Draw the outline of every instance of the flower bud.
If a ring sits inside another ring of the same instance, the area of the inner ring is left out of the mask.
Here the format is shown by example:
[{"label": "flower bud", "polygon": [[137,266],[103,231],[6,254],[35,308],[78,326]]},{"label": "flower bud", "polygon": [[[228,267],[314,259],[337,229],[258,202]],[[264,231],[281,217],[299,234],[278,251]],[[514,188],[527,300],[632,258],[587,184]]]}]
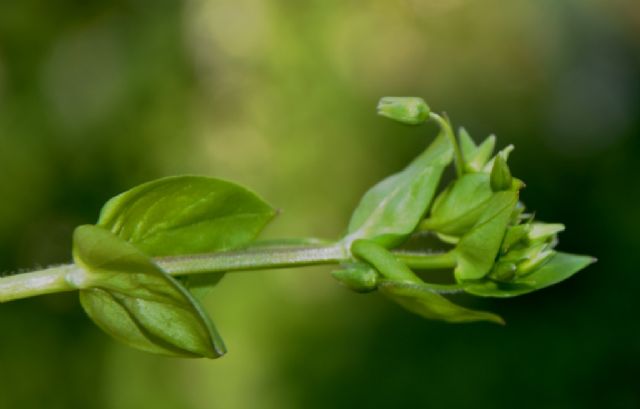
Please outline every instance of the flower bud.
[{"label": "flower bud", "polygon": [[502,254],[506,254],[514,246],[519,244],[526,238],[529,233],[531,229],[530,224],[526,223],[528,224],[524,224],[513,226],[508,227],[502,244],[501,249]]},{"label": "flower bud", "polygon": [[367,265],[353,264],[342,270],[331,271],[332,276],[354,292],[365,293],[373,291],[377,288],[378,274],[374,269]]},{"label": "flower bud", "polygon": [[530,230],[528,234],[528,239],[533,242],[536,241],[545,241],[554,237],[560,232],[564,231],[565,227],[563,224],[555,223],[531,223],[530,226],[531,226]]},{"label": "flower bud", "polygon": [[494,192],[503,191],[511,189],[512,185],[512,176],[506,161],[500,153],[495,158],[491,172],[490,176],[490,180],[491,188]]},{"label": "flower bud", "polygon": [[498,262],[489,274],[489,278],[490,278],[496,281],[504,282],[508,282],[512,280],[516,274],[517,268],[516,264],[509,262]]},{"label": "flower bud", "polygon": [[552,257],[556,252],[548,248],[544,248],[518,264],[517,274],[521,276],[526,275],[532,272],[536,269],[541,266]]},{"label": "flower bud", "polygon": [[405,124],[414,125],[418,125],[424,123],[429,119],[430,109],[423,99],[418,97],[384,97],[380,99],[377,108],[377,113],[382,116],[386,117]]},{"label": "flower bud", "polygon": [[553,249],[557,242],[557,234],[564,230],[564,225],[535,222],[528,222],[523,224],[508,227],[502,243],[500,255],[489,276],[492,280],[500,282],[508,282],[531,274],[541,267],[557,253]]}]

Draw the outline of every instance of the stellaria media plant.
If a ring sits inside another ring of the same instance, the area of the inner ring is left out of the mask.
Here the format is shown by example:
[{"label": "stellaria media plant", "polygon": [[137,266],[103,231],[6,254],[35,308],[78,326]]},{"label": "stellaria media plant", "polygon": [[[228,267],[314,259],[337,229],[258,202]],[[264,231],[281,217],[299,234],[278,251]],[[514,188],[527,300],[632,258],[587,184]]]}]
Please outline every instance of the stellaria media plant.
[{"label": "stellaria media plant", "polygon": [[[82,307],[95,323],[114,338],[136,349],[172,356],[218,358],[226,352],[223,341],[200,302],[226,273],[238,271],[283,268],[325,264],[338,266],[332,276],[348,288],[359,293],[378,292],[412,312],[426,318],[456,323],[486,321],[502,324],[503,320],[495,313],[473,310],[453,303],[444,295],[461,292],[483,297],[512,297],[535,291],[562,281],[594,262],[592,257],[559,252],[554,249],[564,225],[536,222],[518,199],[524,183],[512,175],[507,163],[511,145],[493,155],[496,141],[494,135],[477,144],[463,128],[455,134],[449,119],[432,112],[420,97],[385,97],[378,104],[378,114],[411,126],[435,121],[440,132],[425,150],[402,171],[386,178],[366,192],[352,215],[345,236],[333,242],[307,239],[260,242],[256,238],[277,212],[252,191],[230,182],[202,176],[175,176],[148,182],[112,198],[103,206],[96,224],[78,226],[73,233],[73,263],[0,278],[0,302],[57,292],[78,291]],[[456,177],[437,193],[445,169],[453,164]],[[428,279],[434,270],[449,270],[449,281]]]}]

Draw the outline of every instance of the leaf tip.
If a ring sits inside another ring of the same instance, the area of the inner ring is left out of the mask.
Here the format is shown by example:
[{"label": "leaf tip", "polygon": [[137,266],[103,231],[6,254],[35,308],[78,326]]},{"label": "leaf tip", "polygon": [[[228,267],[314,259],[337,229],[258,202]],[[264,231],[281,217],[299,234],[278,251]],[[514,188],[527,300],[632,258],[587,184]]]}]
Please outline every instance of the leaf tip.
[{"label": "leaf tip", "polygon": [[206,355],[203,357],[210,359],[217,359],[222,357],[226,355],[228,351],[225,345],[223,344],[217,344],[213,343],[211,346],[211,352]]},{"label": "leaf tip", "polygon": [[504,327],[505,326],[507,325],[506,321],[500,316],[499,315],[495,315],[493,320],[490,322],[492,322],[499,325]]}]

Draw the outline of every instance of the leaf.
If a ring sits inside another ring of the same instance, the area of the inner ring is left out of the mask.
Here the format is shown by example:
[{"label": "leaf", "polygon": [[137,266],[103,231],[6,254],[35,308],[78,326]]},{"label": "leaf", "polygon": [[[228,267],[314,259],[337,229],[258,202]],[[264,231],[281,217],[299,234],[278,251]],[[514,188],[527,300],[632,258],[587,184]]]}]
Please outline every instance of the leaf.
[{"label": "leaf", "polygon": [[238,185],[222,180],[197,176],[178,176],[160,179],[140,185],[113,198],[106,203],[102,210],[97,224],[109,230],[121,238],[133,244],[147,254],[153,257],[221,251],[248,245],[275,215],[275,211],[257,195]]},{"label": "leaf", "polygon": [[534,271],[524,277],[516,278],[514,281],[506,283],[489,281],[482,283],[469,285],[465,287],[465,291],[475,295],[489,297],[512,297],[517,296],[541,289],[555,284],[568,278],[596,261],[590,256],[577,255],[566,253],[558,252],[549,259],[550,260]]},{"label": "leaf", "polygon": [[445,168],[451,161],[453,156],[453,151],[451,143],[445,134],[441,132],[428,148],[401,172],[388,177],[373,187],[364,195],[354,213],[349,224],[347,242],[364,238],[373,240],[387,247],[391,247],[400,243],[413,232],[431,203],[437,186]]},{"label": "leaf", "polygon": [[73,250],[74,260],[86,273],[78,283],[81,304],[91,319],[102,329],[116,339],[134,348],[149,352],[173,356],[218,358],[226,352],[223,342],[213,325],[196,300],[178,282],[155,265],[148,256],[134,246],[101,227],[86,225],[75,228]]},{"label": "leaf", "polygon": [[384,281],[379,286],[379,290],[384,294],[395,301],[406,309],[428,319],[434,319],[454,323],[459,323],[479,321],[488,321],[504,325],[504,321],[500,316],[493,313],[468,309],[453,303],[441,295],[434,292],[427,286],[414,283],[402,282]]},{"label": "leaf", "polygon": [[455,277],[459,281],[480,279],[487,275],[493,266],[505,234],[513,210],[518,200],[518,191],[507,191],[495,193],[487,205],[482,215],[472,229],[461,238],[454,252],[458,260],[458,264],[454,271]]},{"label": "leaf", "polygon": [[434,202],[429,218],[423,221],[421,225],[422,229],[434,231],[445,235],[460,236],[467,232],[479,219],[493,194],[489,181],[490,176],[485,173],[470,173],[462,176],[443,191]]},{"label": "leaf", "polygon": [[211,273],[201,273],[177,277],[178,281],[191,292],[190,293],[198,300],[204,299],[219,282],[224,277],[225,273],[223,272],[215,272]]},{"label": "leaf", "polygon": [[435,319],[450,322],[490,321],[504,324],[503,320],[498,316],[492,313],[472,310],[456,305],[434,290],[437,285],[426,284],[405,265],[386,249],[374,242],[366,240],[358,240],[353,243],[352,250],[353,254],[370,264],[384,277],[377,287],[382,293],[408,310],[429,319]]}]

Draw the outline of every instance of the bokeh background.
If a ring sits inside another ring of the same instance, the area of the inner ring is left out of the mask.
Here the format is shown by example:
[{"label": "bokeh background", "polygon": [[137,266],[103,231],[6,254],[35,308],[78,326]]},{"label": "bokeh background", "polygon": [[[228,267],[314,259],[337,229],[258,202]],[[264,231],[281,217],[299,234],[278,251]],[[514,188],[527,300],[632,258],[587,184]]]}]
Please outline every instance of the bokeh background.
[{"label": "bokeh background", "polygon": [[330,238],[339,236],[361,194],[377,180],[399,169],[423,148],[436,129],[403,127],[375,116],[375,103],[383,95],[420,95],[479,139],[496,132],[500,145],[516,144],[511,169],[528,184],[522,198],[541,220],[566,222],[560,249],[597,256],[600,262],[568,281],[544,291],[509,300],[462,300],[469,305],[494,310],[507,318],[506,328],[484,324],[452,325],[425,321],[374,295],[353,295],[333,281],[325,268],[227,275],[206,303],[231,352],[218,361],[166,359],[129,350],[103,335],[84,315],[74,294],[59,294],[0,305],[0,408],[224,409],[417,407],[422,408],[640,408],[640,273],[638,269],[640,218],[640,6],[636,0],[403,0],[217,0],[1,1],[0,6],[0,271],[13,271],[69,261],[73,226],[94,221],[104,200],[138,183],[166,175],[195,173],[222,177],[250,186],[283,211],[264,237],[318,236]]}]

